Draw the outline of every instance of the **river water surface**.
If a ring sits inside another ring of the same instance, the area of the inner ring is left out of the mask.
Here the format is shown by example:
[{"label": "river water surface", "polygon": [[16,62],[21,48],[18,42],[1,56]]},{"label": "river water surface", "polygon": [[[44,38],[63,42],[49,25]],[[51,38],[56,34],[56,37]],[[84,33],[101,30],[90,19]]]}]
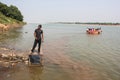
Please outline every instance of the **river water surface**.
[{"label": "river water surface", "polygon": [[[22,64],[10,71],[9,70],[10,77],[6,78],[6,80],[14,80],[12,79],[19,80],[120,80],[120,30],[120,26],[92,26],[76,24],[43,24],[44,37],[45,39],[43,43],[42,42],[42,47],[44,55],[44,66],[42,67],[29,67],[25,65]],[[1,48],[2,46],[21,51],[21,52],[25,52],[29,53],[29,52],[33,45],[34,40],[34,36],[33,35],[34,31],[37,27],[38,24],[28,24],[21,28],[13,29],[12,29],[8,32],[6,32],[0,36],[0,44]],[[98,35],[92,35],[86,34],[86,31],[87,27],[97,27],[95,28],[101,27],[102,31],[103,31],[102,34]]]}]

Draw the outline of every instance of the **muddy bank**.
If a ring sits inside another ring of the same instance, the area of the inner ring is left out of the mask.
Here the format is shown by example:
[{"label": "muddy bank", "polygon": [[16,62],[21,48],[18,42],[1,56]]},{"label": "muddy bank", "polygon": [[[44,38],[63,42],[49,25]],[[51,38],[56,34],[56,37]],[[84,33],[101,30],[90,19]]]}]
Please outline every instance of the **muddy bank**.
[{"label": "muddy bank", "polygon": [[8,30],[9,27],[6,25],[0,23],[0,31],[4,31]]},{"label": "muddy bank", "polygon": [[26,24],[24,23],[19,23],[7,24],[1,24],[0,22],[0,33],[6,31],[10,29],[10,28],[21,27]]}]

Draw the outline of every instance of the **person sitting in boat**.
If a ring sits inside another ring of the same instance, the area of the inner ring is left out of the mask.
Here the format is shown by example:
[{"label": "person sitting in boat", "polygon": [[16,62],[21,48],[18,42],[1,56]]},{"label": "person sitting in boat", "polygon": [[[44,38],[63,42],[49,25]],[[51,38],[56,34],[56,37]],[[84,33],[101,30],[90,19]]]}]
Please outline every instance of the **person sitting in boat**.
[{"label": "person sitting in boat", "polygon": [[96,30],[101,30],[101,28],[96,28]]}]

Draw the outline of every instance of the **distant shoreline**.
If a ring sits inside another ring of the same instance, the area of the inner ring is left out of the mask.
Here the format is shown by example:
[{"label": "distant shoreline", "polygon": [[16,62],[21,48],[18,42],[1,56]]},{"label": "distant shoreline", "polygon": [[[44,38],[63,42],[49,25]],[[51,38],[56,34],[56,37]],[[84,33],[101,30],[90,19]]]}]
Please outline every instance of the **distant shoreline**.
[{"label": "distant shoreline", "polygon": [[75,24],[88,25],[96,25],[103,26],[101,25],[112,26],[120,26],[120,23],[104,23],[94,22],[96,23],[90,22],[83,23],[81,22],[57,22],[55,23],[68,24]]}]

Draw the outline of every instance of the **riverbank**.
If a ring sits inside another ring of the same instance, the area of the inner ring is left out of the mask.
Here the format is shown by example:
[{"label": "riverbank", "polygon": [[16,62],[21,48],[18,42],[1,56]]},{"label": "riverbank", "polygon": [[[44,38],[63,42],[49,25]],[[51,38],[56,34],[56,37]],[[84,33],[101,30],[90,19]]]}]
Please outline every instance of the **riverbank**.
[{"label": "riverbank", "polygon": [[0,22],[0,32],[3,32],[9,30],[11,28],[21,27],[26,24],[24,23],[19,23],[7,24],[1,24]]},{"label": "riverbank", "polygon": [[26,24],[25,22],[19,21],[15,19],[13,19],[9,17],[7,17],[1,13],[0,14],[0,33],[6,31],[10,29],[10,28],[21,27]]}]

